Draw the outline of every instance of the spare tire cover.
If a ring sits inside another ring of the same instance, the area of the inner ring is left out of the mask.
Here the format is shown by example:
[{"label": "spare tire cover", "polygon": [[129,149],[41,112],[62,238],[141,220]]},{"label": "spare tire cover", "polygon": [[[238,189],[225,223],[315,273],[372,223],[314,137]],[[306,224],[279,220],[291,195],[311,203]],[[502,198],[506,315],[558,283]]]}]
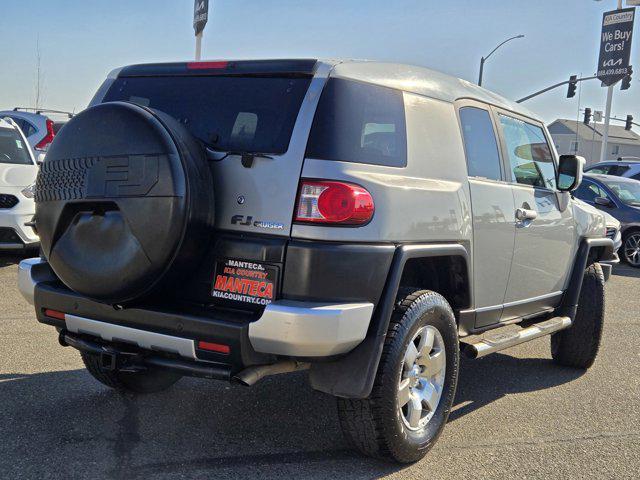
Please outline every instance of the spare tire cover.
[{"label": "spare tire cover", "polygon": [[81,294],[106,303],[123,303],[148,295],[161,284],[188,270],[199,257],[199,249],[204,248],[213,222],[213,189],[211,175],[201,146],[182,125],[164,113],[127,102],[109,102],[92,107],[75,116],[59,132],[49,150],[37,178],[36,189],[36,224],[43,251],[56,275],[71,289]]}]

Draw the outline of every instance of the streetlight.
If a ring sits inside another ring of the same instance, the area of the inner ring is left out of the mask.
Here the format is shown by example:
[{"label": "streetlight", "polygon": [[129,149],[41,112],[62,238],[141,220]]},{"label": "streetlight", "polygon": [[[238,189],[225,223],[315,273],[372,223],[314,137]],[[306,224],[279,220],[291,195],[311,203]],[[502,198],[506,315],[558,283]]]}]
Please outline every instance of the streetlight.
[{"label": "streetlight", "polygon": [[497,46],[485,57],[481,57],[478,85],[480,86],[482,85],[483,75],[484,64],[487,59],[497,50],[503,45],[512,40],[517,39],[523,38],[526,36],[524,35],[518,35],[513,37],[512,37],[505,40]]}]

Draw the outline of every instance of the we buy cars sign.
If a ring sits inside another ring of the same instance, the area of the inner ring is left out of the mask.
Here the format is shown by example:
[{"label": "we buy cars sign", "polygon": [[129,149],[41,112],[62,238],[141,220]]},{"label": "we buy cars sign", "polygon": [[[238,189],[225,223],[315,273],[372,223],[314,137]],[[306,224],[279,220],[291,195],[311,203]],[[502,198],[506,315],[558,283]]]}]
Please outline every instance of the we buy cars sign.
[{"label": "we buy cars sign", "polygon": [[610,86],[616,83],[629,74],[629,66],[631,51],[631,46],[635,13],[635,8],[626,8],[628,9],[617,10],[604,13],[603,18],[600,53],[598,63],[597,76],[606,86]]}]

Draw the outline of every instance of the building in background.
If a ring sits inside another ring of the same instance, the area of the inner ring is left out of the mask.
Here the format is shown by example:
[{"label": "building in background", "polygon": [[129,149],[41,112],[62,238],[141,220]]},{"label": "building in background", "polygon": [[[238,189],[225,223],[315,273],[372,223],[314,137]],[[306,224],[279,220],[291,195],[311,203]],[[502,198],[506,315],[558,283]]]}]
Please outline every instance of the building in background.
[{"label": "building in background", "polygon": [[[604,125],[599,123],[591,123],[587,125],[582,121],[559,119],[549,125],[548,129],[552,137],[559,154],[574,154],[582,156],[587,160],[587,165],[597,163],[600,159]],[[631,130],[627,130],[622,126],[611,124],[609,132],[609,139],[606,160],[615,160],[621,157],[640,157],[640,135]]]}]

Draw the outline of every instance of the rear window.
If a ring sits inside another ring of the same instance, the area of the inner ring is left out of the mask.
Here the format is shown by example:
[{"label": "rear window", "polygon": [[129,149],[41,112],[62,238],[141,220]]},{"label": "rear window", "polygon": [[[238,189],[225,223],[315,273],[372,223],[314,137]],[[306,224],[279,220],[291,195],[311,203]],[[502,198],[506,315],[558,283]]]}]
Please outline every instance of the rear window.
[{"label": "rear window", "polygon": [[389,88],[341,79],[334,78],[329,80],[323,91],[316,113],[308,142],[306,156],[310,158],[400,167],[406,166],[407,149],[404,102],[402,92]]},{"label": "rear window", "polygon": [[217,150],[281,154],[287,151],[293,129],[301,104],[310,82],[309,78],[215,76],[207,77],[137,77],[116,79],[103,101],[128,101],[162,111],[172,116],[185,125],[194,136],[213,148]]},{"label": "rear window", "polygon": [[3,128],[0,131],[0,163],[7,164],[16,164],[31,165],[32,161],[28,151],[28,147],[16,130]]}]

